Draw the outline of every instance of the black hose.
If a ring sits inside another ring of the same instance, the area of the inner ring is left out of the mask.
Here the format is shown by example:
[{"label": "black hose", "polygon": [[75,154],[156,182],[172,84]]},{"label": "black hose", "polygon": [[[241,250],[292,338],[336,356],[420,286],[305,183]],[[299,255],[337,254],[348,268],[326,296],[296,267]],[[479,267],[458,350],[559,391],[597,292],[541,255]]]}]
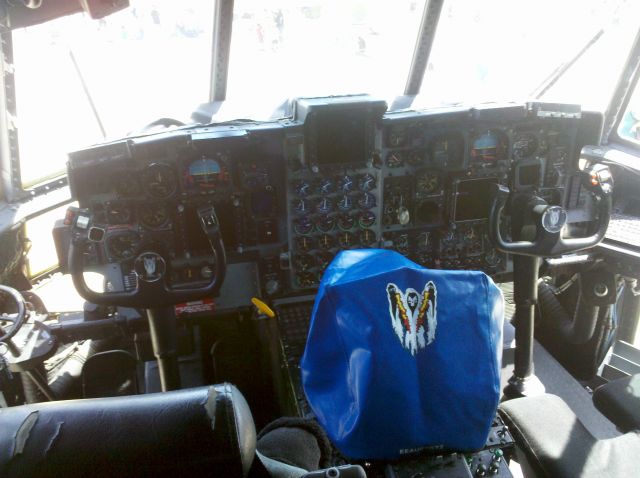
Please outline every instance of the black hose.
[{"label": "black hose", "polygon": [[541,282],[538,287],[539,303],[544,317],[549,317],[549,324],[555,331],[561,335],[564,340],[572,344],[580,345],[588,342],[593,337],[596,327],[598,319],[600,306],[587,305],[579,296],[573,317],[568,314],[556,296],[551,285]]},{"label": "black hose", "polygon": [[105,339],[100,340],[88,340],[81,344],[76,345],[76,350],[64,359],[60,365],[49,372],[49,386],[58,398],[69,398],[69,394],[80,396],[81,392],[81,386],[80,379],[85,362],[92,356],[109,348],[113,345],[113,340]]}]

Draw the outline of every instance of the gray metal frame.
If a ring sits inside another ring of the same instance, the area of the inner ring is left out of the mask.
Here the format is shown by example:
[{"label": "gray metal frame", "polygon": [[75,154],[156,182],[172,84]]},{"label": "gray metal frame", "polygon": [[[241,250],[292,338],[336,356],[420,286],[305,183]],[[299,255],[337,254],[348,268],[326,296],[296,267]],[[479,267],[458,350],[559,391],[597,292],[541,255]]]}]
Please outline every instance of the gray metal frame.
[{"label": "gray metal frame", "polygon": [[601,143],[609,143],[613,140],[625,143],[635,149],[638,146],[621,138],[617,134],[617,128],[626,110],[629,101],[640,78],[640,30],[638,30],[631,50],[617,84],[606,114]]},{"label": "gray metal frame", "polygon": [[7,202],[13,202],[24,197],[21,186],[18,141],[18,134],[16,122],[15,79],[14,80],[13,59],[12,34],[3,23],[0,27],[3,31],[0,35],[0,164],[2,191],[3,199]]},{"label": "gray metal frame", "polygon": [[211,87],[209,99],[210,102],[226,100],[226,96],[231,42],[234,4],[234,0],[216,0],[214,12],[211,72],[210,83]]},{"label": "gray metal frame", "polygon": [[416,95],[420,92],[421,86],[425,73],[436,33],[436,31],[444,1],[445,0],[428,0],[425,5],[411,64],[404,92],[405,95]]}]

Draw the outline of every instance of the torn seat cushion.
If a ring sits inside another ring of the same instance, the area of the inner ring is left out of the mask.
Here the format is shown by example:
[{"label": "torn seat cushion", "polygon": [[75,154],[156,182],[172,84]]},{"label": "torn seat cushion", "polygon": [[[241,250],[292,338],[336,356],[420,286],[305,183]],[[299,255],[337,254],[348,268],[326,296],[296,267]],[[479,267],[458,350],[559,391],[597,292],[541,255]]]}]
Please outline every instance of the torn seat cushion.
[{"label": "torn seat cushion", "polygon": [[640,453],[640,435],[634,432],[608,439],[598,440],[589,432],[574,413],[562,399],[554,395],[547,394],[539,396],[516,399],[502,403],[499,408],[499,412],[525,455],[527,461],[537,476],[558,478],[569,477],[599,477],[608,476],[615,477],[638,476],[638,457]]},{"label": "torn seat cushion", "polygon": [[42,403],[9,408],[0,409],[0,477],[87,476],[98,477],[183,476],[246,476],[255,455],[256,434],[253,420],[246,401],[237,388],[229,384],[145,395]]},{"label": "torn seat cushion", "polygon": [[316,297],[307,341],[301,365],[303,387],[312,410],[332,442],[345,457],[352,459],[394,459],[430,447],[438,449],[474,450],[484,446],[499,400],[502,341],[503,299],[499,289],[488,276],[478,271],[451,271],[426,269],[394,251],[378,249],[341,251],[325,271]]},{"label": "torn seat cushion", "polygon": [[627,432],[633,430],[640,430],[640,374],[634,375],[614,380],[597,388],[594,393],[593,397],[593,401],[596,407],[623,432]]}]

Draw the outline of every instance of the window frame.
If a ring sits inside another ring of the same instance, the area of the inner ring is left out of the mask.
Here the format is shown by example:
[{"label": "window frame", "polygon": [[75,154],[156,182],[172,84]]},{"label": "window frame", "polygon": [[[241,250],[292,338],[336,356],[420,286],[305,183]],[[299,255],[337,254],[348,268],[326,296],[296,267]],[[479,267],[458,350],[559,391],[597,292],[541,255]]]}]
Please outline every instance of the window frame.
[{"label": "window frame", "polygon": [[601,143],[620,145],[622,149],[633,151],[637,155],[640,151],[640,144],[622,136],[618,133],[620,125],[627,111],[629,103],[637,88],[640,88],[640,27],[623,70],[620,75],[619,80],[613,95],[606,115],[602,139]]}]

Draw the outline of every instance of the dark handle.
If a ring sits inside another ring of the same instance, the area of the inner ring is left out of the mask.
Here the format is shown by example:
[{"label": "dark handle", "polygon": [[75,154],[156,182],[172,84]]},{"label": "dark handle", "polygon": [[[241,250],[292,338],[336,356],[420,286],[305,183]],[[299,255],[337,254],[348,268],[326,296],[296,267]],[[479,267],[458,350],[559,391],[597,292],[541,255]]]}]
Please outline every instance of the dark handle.
[{"label": "dark handle", "polygon": [[136,290],[129,292],[112,292],[102,293],[91,290],[87,285],[84,279],[84,265],[83,250],[87,240],[83,235],[79,235],[72,239],[69,251],[69,269],[74,285],[81,296],[92,303],[104,305],[116,305],[126,307],[157,308],[200,299],[204,297],[217,294],[224,280],[226,271],[226,258],[223,241],[216,223],[215,227],[203,228],[208,237],[215,263],[214,273],[210,282],[204,286],[195,288],[173,289],[166,284],[164,275],[160,280],[153,282],[138,280],[138,286]]},{"label": "dark handle", "polygon": [[611,194],[595,195],[598,206],[598,227],[596,232],[590,236],[582,238],[561,238],[561,232],[549,232],[538,223],[536,223],[536,238],[532,241],[521,241],[507,242],[502,236],[500,229],[500,216],[505,206],[510,192],[507,187],[495,183],[493,193],[493,199],[490,210],[489,221],[489,236],[497,250],[508,253],[538,257],[545,256],[555,256],[571,252],[575,252],[592,247],[601,241],[604,237],[608,226],[612,205]]},{"label": "dark handle", "polygon": [[17,308],[17,316],[15,319],[5,318],[0,320],[4,320],[13,322],[6,333],[2,328],[0,328],[0,342],[5,342],[12,338],[16,334],[27,318],[27,314],[26,305],[23,296],[16,290],[8,286],[0,285],[0,291],[5,294],[11,297]]}]

